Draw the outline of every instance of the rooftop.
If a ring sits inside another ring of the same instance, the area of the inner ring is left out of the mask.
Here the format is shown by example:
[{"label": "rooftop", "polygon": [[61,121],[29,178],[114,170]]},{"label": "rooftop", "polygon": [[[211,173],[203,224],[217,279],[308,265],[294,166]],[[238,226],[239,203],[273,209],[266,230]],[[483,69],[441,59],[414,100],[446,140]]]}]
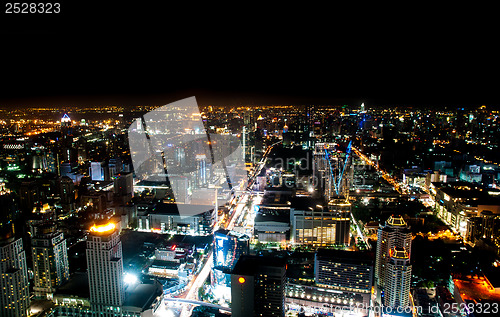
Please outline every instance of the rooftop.
[{"label": "rooftop", "polygon": [[408,259],[409,257],[408,253],[404,248],[400,247],[394,247],[396,248],[392,249],[390,253],[391,257],[399,259]]},{"label": "rooftop", "polygon": [[308,197],[294,197],[294,198],[290,200],[291,204],[290,206],[296,210],[309,210],[309,208],[312,208],[317,209],[318,205],[322,206],[326,205],[323,199]]},{"label": "rooftop", "polygon": [[97,225],[94,224],[90,229],[90,231],[92,234],[99,235],[105,235],[110,234],[114,232],[116,228],[116,224],[111,222],[108,222],[108,223]]},{"label": "rooftop", "polygon": [[259,270],[263,268],[267,268],[271,267],[278,268],[286,268],[286,260],[281,258],[277,258],[272,256],[264,256],[246,255],[242,255],[239,259],[234,268],[231,274],[253,275]]},{"label": "rooftop", "polygon": [[457,287],[461,297],[463,300],[488,301],[495,301],[500,302],[500,290],[495,289],[488,283],[487,279],[482,279],[480,278],[474,279],[455,279],[453,280],[456,287]]},{"label": "rooftop", "polygon": [[130,307],[138,307],[143,311],[149,308],[157,296],[160,296],[162,291],[161,284],[138,284],[134,286],[129,286],[130,289],[127,289],[126,294],[126,298],[123,306]]},{"label": "rooftop", "polygon": [[326,260],[331,259],[331,260],[340,262],[345,263],[364,264],[368,264],[373,265],[374,254],[371,252],[362,252],[341,250],[321,248],[317,250],[316,255],[317,259]]},{"label": "rooftop", "polygon": [[394,215],[394,214],[390,216],[386,222],[386,224],[390,226],[405,227],[407,226],[407,223],[406,223],[401,215]]}]

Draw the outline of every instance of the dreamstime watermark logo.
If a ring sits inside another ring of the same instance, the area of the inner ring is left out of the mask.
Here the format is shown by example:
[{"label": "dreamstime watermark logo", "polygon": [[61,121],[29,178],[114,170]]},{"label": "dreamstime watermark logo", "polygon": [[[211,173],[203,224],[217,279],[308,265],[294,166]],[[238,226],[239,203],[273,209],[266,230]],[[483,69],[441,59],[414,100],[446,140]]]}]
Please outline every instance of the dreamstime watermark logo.
[{"label": "dreamstime watermark logo", "polygon": [[217,205],[217,189],[233,190],[246,188],[247,178],[244,157],[240,139],[237,135],[222,135],[208,132],[206,119],[202,114],[194,96],[158,108],[149,112],[133,121],[128,130],[128,137],[133,166],[136,179],[143,185],[166,189],[165,197],[175,202],[180,216],[193,216],[214,209]]}]

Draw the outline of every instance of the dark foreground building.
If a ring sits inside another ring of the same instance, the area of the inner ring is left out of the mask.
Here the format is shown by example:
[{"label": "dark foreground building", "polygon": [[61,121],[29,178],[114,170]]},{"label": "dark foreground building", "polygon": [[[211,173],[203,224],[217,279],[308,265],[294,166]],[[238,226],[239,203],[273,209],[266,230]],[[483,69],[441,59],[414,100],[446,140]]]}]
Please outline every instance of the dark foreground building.
[{"label": "dark foreground building", "polygon": [[255,316],[264,317],[281,317],[285,316],[286,263],[284,259],[258,256],[242,255],[238,261],[232,272],[231,281],[232,313],[232,317],[251,317]]}]

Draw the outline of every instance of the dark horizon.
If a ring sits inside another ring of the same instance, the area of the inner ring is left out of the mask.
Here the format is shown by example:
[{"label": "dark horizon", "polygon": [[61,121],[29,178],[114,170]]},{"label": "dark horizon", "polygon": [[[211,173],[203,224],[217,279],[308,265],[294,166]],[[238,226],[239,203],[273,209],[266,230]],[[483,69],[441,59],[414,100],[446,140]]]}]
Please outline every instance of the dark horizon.
[{"label": "dark horizon", "polygon": [[447,98],[438,96],[432,97],[416,97],[409,95],[407,99],[403,96],[374,97],[370,96],[339,96],[283,94],[240,92],[223,92],[204,89],[179,89],[178,91],[166,92],[110,94],[66,94],[40,95],[20,97],[0,97],[0,108],[24,108],[49,106],[54,107],[80,107],[84,108],[91,107],[118,106],[128,107],[139,106],[160,106],[194,96],[197,100],[200,106],[263,106],[286,105],[294,106],[308,105],[325,106],[360,105],[364,103],[366,107],[411,108],[428,108],[445,109],[464,108],[471,109],[486,105],[488,109],[500,110],[500,102],[493,99],[469,96],[462,98]]}]

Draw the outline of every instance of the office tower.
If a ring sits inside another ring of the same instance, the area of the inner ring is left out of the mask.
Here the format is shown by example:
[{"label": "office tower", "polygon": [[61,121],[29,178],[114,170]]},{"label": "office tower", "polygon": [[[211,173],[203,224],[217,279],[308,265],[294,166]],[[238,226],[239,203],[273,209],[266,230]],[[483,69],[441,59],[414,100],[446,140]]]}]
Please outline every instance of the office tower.
[{"label": "office tower", "polygon": [[231,277],[232,317],[251,317],[255,316],[262,317],[281,317],[285,316],[286,264],[283,259],[258,256],[242,255],[234,267]]},{"label": "office tower", "polygon": [[46,156],[43,154],[45,153],[38,153],[35,155],[33,155],[32,160],[32,168],[31,168],[33,172],[40,172],[47,169],[47,163]]},{"label": "office tower", "polygon": [[61,119],[60,121],[61,123],[61,127],[70,127],[71,125],[71,120],[67,113],[65,113]]},{"label": "office tower", "polygon": [[64,177],[65,176],[70,177],[70,175],[74,172],[75,168],[75,165],[71,163],[67,162],[65,162],[60,164],[60,170],[59,168],[60,174],[60,176]]},{"label": "office tower", "polygon": [[72,124],[71,119],[66,112],[61,119],[60,121],[61,127],[61,131],[64,137],[72,134]]},{"label": "office tower", "polygon": [[335,223],[335,244],[340,245],[349,245],[350,241],[350,232],[351,210],[351,205],[349,201],[343,198],[334,198],[329,201],[328,206],[328,210],[333,215],[332,219]]},{"label": "office tower", "polygon": [[233,231],[222,229],[218,229],[214,234],[214,245],[215,249],[214,256],[214,267],[222,268],[233,269],[238,260],[241,256],[249,253],[249,236]]},{"label": "office tower", "polygon": [[89,173],[91,177],[92,181],[103,181],[104,179],[104,173],[103,162],[91,162],[90,164],[90,168]]},{"label": "office tower", "polygon": [[411,255],[411,246],[412,236],[409,228],[401,215],[391,215],[384,226],[379,228],[378,232],[377,249],[375,271],[375,277],[377,285],[381,288],[383,288],[385,283],[385,276],[390,255],[390,250],[397,246],[405,249],[409,258]]},{"label": "office tower", "polygon": [[57,232],[54,224],[43,224],[37,226],[32,238],[32,251],[34,278],[34,288],[35,296],[40,297],[45,297],[50,298],[57,288],[69,279],[69,274],[67,250],[66,241],[62,232]]},{"label": "office tower", "polygon": [[410,292],[411,272],[412,267],[410,263],[409,255],[403,247],[395,247],[391,249],[386,271],[385,278],[384,305],[392,307],[407,307],[410,303],[409,296]]},{"label": "office tower", "polygon": [[39,189],[35,181],[22,182],[19,191],[19,206],[23,212],[31,213],[35,205],[39,203],[40,197]]},{"label": "office tower", "polygon": [[172,176],[170,177],[169,178],[171,187],[174,198],[176,203],[180,203],[187,204],[191,202],[191,195],[189,191],[189,181],[187,177],[183,176]]},{"label": "office tower", "polygon": [[207,183],[207,179],[208,175],[207,174],[207,170],[206,155],[204,154],[200,154],[196,155],[196,167],[197,171],[196,173],[197,185],[201,187]]},{"label": "office tower", "polygon": [[114,191],[115,195],[121,198],[123,203],[129,202],[133,197],[133,174],[129,172],[130,173],[120,173],[115,175],[114,178]]},{"label": "office tower", "polygon": [[223,298],[229,301],[231,300],[231,272],[238,260],[241,256],[249,253],[249,236],[241,233],[223,229],[219,229],[214,234],[214,259],[213,268],[211,272],[211,280],[215,295],[221,299]]},{"label": "office tower", "polygon": [[117,174],[121,173],[123,165],[122,160],[122,159],[118,157],[116,158],[109,159],[108,166],[109,172],[109,176],[112,178]]},{"label": "office tower", "polygon": [[291,200],[291,217],[292,237],[293,243],[299,244],[319,246],[340,245],[348,245],[350,237],[350,210],[351,206],[349,202],[344,199],[332,199],[326,207],[324,201],[313,199],[309,197],[301,197]]},{"label": "office tower", "polygon": [[87,239],[87,246],[86,251],[88,275],[90,292],[90,301],[92,310],[97,314],[100,313],[104,316],[113,316],[117,315],[124,300],[123,264],[121,243],[118,228],[113,222],[100,225],[95,225],[90,228],[90,233]]},{"label": "office tower", "polygon": [[336,289],[363,293],[370,294],[373,282],[373,265],[374,263],[372,254],[367,252],[359,252],[329,249],[318,249],[315,255],[315,265],[314,269],[315,275],[315,280],[317,285],[323,287]]},{"label": "office tower", "polygon": [[0,259],[0,316],[5,317],[21,317],[28,316],[29,304],[29,297],[28,278],[25,251],[23,249],[22,239],[15,239],[12,234],[12,230],[4,230],[0,227]]},{"label": "office tower", "polygon": [[64,176],[59,179],[59,192],[61,200],[60,201],[62,207],[65,212],[73,211],[75,208],[75,187],[72,179],[67,176]]}]

